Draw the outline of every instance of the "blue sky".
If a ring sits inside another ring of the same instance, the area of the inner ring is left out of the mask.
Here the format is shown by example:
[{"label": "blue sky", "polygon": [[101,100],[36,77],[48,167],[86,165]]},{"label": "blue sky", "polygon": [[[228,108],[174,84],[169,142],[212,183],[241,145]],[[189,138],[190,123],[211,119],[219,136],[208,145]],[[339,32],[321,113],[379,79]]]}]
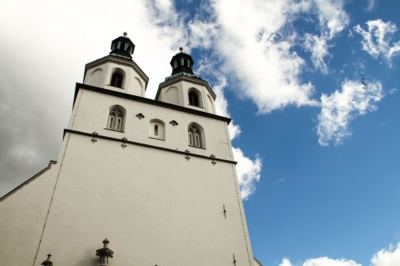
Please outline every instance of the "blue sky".
[{"label": "blue sky", "polygon": [[[136,46],[133,58],[151,79],[145,97],[154,98],[158,85],[171,72],[169,62],[180,46],[194,57],[196,74],[209,81],[217,95],[219,114],[234,118],[230,128],[238,170],[254,255],[265,265],[342,266],[366,265],[383,266],[400,265],[400,214],[398,208],[400,201],[400,119],[400,93],[398,83],[400,60],[400,1],[389,0],[345,1],[334,0],[196,1],[103,1],[74,1],[6,1],[0,13],[0,32],[3,37],[0,47],[0,111],[3,120],[0,129],[0,165],[2,170],[0,194],[5,193],[46,166],[50,159],[56,159],[61,142],[62,130],[66,127],[72,104],[74,84],[82,81],[84,64],[108,54],[110,41],[126,30]],[[361,80],[362,73],[367,85],[363,87]],[[110,5],[126,7],[110,9]]]}]

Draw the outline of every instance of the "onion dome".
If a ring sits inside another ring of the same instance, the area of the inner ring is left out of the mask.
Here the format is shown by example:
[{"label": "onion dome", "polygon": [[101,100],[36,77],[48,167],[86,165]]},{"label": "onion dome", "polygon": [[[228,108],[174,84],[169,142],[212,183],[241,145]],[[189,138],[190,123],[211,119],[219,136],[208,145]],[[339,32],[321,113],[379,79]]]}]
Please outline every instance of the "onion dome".
[{"label": "onion dome", "polygon": [[134,51],[135,46],[133,42],[127,37],[127,33],[125,32],[124,31],[123,35],[113,40],[111,46],[111,50],[110,55],[113,56],[129,60],[132,60],[132,55]]}]

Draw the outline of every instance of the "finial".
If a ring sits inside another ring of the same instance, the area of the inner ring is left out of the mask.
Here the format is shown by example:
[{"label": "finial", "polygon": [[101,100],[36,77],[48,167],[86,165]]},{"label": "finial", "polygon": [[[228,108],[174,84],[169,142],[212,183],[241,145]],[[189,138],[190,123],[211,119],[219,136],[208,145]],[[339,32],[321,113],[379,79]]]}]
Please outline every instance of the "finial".
[{"label": "finial", "polygon": [[128,32],[124,32],[123,35],[125,37],[127,37],[128,34],[126,33]]},{"label": "finial", "polygon": [[103,242],[104,245],[103,248],[96,250],[96,256],[99,256],[100,258],[100,265],[105,266],[103,265],[108,265],[108,259],[109,257],[113,258],[113,256],[114,252],[108,248],[108,244],[110,243],[108,239],[106,238]]},{"label": "finial", "polygon": [[181,47],[179,49],[181,53],[183,50],[183,48]]},{"label": "finial", "polygon": [[48,266],[53,266],[53,262],[51,261],[50,260],[50,259],[52,255],[50,254],[46,255],[48,256],[46,261],[43,261],[41,265]]}]

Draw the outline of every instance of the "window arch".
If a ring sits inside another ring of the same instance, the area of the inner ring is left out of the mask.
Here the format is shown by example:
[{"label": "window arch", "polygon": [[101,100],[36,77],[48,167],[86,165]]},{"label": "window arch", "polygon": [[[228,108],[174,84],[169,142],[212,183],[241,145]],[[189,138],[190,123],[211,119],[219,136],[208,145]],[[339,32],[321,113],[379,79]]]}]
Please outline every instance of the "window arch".
[{"label": "window arch", "polygon": [[205,148],[205,144],[204,131],[200,125],[193,123],[189,125],[188,130],[188,140],[189,146],[201,148]]},{"label": "window arch", "polygon": [[114,72],[112,75],[110,85],[114,87],[122,88],[123,80],[123,75],[119,72]]},{"label": "window arch", "polygon": [[113,130],[119,131],[123,131],[124,129],[124,125],[125,117],[126,113],[124,108],[120,106],[114,106],[110,108],[108,116],[107,124],[106,128]]},{"label": "window arch", "polygon": [[165,140],[165,123],[162,121],[158,119],[152,119],[151,121],[150,119],[149,132],[149,137],[152,138],[163,140]]},{"label": "window arch", "polygon": [[201,93],[195,89],[190,89],[188,93],[188,95],[189,105],[198,107],[202,107]]}]

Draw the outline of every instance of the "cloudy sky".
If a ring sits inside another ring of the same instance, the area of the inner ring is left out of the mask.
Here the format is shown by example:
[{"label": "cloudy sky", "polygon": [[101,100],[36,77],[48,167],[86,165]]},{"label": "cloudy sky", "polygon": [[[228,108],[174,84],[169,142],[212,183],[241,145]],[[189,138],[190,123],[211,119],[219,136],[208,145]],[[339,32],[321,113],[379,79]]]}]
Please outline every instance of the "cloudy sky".
[{"label": "cloudy sky", "polygon": [[72,106],[75,83],[82,82],[85,64],[108,54],[111,40],[126,32],[136,46],[133,59],[151,79],[145,97],[154,98],[159,83],[172,72],[168,63],[180,46],[194,57],[196,74],[209,81],[217,95],[218,114],[234,118],[230,128],[252,244],[254,255],[265,265],[292,266],[296,265],[309,266],[400,266],[400,118],[400,95],[398,83],[400,62],[400,0],[211,0],[197,1],[193,0],[123,1],[118,0],[54,1],[3,0],[0,15],[0,197],[56,159],[62,139],[62,133],[68,122]]}]

